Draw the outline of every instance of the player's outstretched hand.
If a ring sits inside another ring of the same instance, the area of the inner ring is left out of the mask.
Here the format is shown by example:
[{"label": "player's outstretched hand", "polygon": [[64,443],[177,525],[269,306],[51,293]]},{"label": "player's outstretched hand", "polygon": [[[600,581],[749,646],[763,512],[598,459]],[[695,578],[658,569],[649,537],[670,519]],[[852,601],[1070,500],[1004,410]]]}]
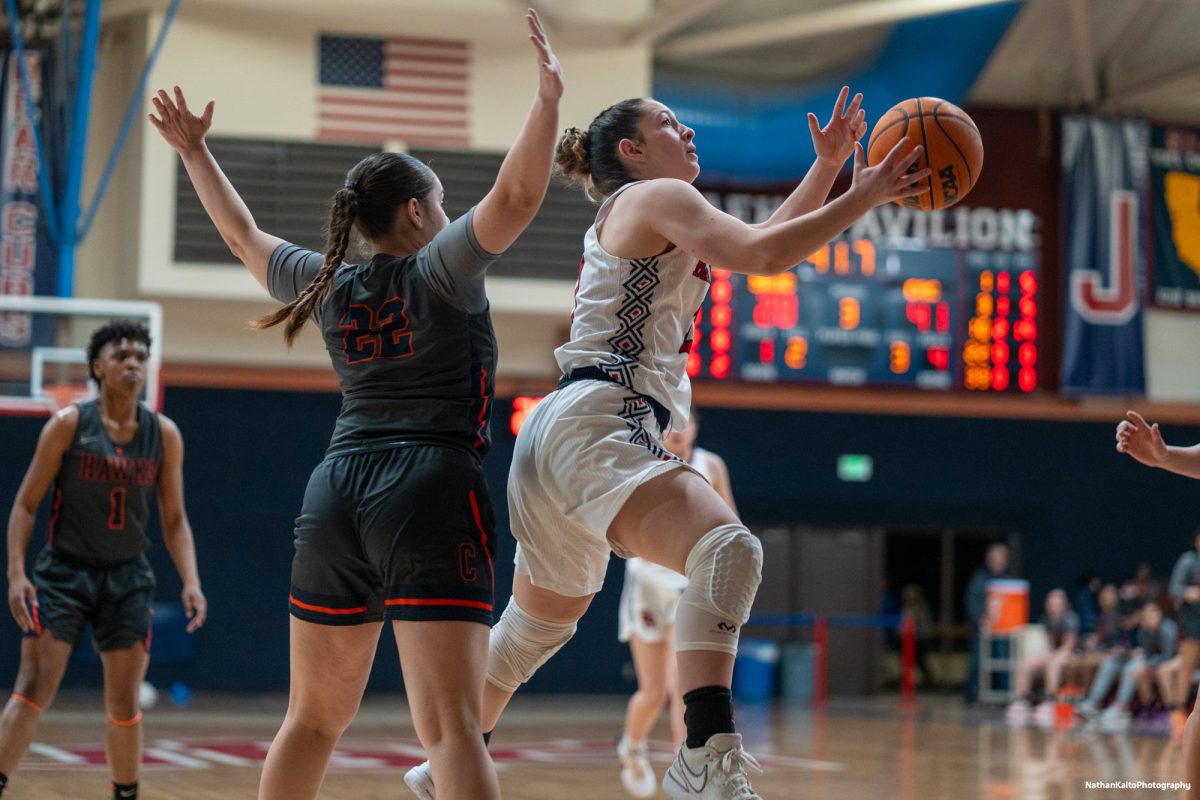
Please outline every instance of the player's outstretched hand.
[{"label": "player's outstretched hand", "polygon": [[8,597],[11,613],[23,633],[35,632],[35,624],[30,612],[30,608],[37,606],[36,589],[25,575],[14,579],[10,579]]},{"label": "player's outstretched hand", "polygon": [[911,140],[906,137],[898,141],[881,162],[873,167],[867,166],[865,152],[861,143],[854,143],[855,157],[853,182],[850,191],[857,192],[870,203],[872,207],[903,198],[927,193],[930,187],[924,182],[931,174],[931,169],[925,168],[912,172],[908,171],[919,159],[924,149],[920,146],[913,146]]},{"label": "player's outstretched hand", "polygon": [[185,614],[189,621],[186,629],[189,634],[203,626],[207,616],[207,600],[199,587],[185,587],[182,593],[182,602]]},{"label": "player's outstretched hand", "polygon": [[849,92],[849,86],[843,86],[838,95],[830,120],[825,126],[821,127],[815,114],[811,113],[807,115],[810,133],[817,159],[840,166],[853,154],[856,143],[860,141],[866,132],[865,112],[861,107],[862,97],[861,93],[856,93],[847,108],[846,103]]},{"label": "player's outstretched hand", "polygon": [[1167,458],[1168,450],[1159,430],[1158,423],[1151,425],[1137,412],[1131,410],[1126,412],[1126,419],[1120,422],[1116,430],[1116,448],[1118,452],[1127,454],[1143,464],[1154,467],[1160,466]]},{"label": "player's outstretched hand", "polygon": [[548,39],[536,10],[529,8],[526,14],[526,19],[531,31],[529,37],[537,52],[539,67],[539,79],[538,96],[545,101],[556,102],[561,98],[564,88],[562,68],[549,43]]},{"label": "player's outstretched hand", "polygon": [[171,147],[181,154],[201,147],[205,136],[211,126],[215,101],[209,101],[202,114],[198,116],[191,112],[181,88],[174,86],[174,100],[161,88],[151,99],[158,116],[149,113],[148,118]]}]

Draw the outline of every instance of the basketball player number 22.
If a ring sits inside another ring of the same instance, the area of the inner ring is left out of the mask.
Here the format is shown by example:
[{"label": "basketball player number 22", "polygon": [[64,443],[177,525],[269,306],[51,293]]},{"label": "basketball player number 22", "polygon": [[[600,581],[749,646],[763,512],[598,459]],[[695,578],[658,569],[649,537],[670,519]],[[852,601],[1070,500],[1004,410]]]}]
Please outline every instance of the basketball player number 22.
[{"label": "basketball player number 22", "polygon": [[401,359],[412,354],[412,334],[408,332],[409,324],[404,311],[406,302],[400,297],[393,297],[375,309],[365,305],[357,304],[350,305],[339,321],[339,326],[344,332],[344,347],[348,364],[362,363],[377,358]]}]

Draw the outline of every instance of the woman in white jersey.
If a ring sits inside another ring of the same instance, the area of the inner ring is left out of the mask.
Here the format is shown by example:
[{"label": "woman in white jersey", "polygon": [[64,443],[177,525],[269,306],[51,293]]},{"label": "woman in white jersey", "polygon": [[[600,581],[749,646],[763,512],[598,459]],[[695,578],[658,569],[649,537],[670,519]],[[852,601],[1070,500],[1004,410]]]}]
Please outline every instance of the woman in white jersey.
[{"label": "woman in white jersey", "polygon": [[[626,561],[624,585],[620,601],[618,639],[628,643],[633,660],[638,688],[628,703],[623,734],[618,744],[622,785],[633,797],[654,797],[657,792],[655,776],[649,762],[646,741],[665,704],[669,703],[669,719],[672,741],[677,750],[685,740],[683,702],[678,686],[674,641],[674,620],[679,601],[687,586],[687,578],[679,573],[645,559],[635,557]],[[727,467],[719,455],[695,446],[698,429],[698,416],[694,406],[684,431],[671,431],[663,437],[666,449],[698,471],[736,513]]]},{"label": "woman in white jersey", "polygon": [[[627,558],[636,555],[686,575],[689,581],[678,608],[675,627],[679,681],[685,704],[686,743],[662,780],[670,798],[757,799],[746,772],[759,769],[733,730],[730,685],[738,638],[760,581],[762,549],[734,512],[698,472],[663,448],[662,434],[686,426],[691,390],[685,367],[694,317],[712,280],[709,265],[750,274],[777,274],[792,268],[878,205],[924,192],[929,170],[910,171],[921,150],[902,140],[879,165],[868,167],[859,140],[865,130],[857,96],[847,109],[845,89],[825,130],[809,115],[818,158],[803,181],[767,221],[751,226],[715,208],[690,184],[700,173],[693,134],[665,105],[651,99],[627,99],[603,111],[586,130],[567,129],[556,154],[557,168],[603,202],[585,240],[569,341],[555,352],[564,375],[557,389],[531,412],[518,435],[508,489],[512,530],[518,542],[513,597],[491,634],[483,722],[489,731],[514,691],[566,642],[603,581],[610,551]],[[853,184],[842,196],[825,203],[834,179],[851,152],[855,157]],[[422,799],[436,796],[423,764],[405,778]]]}]

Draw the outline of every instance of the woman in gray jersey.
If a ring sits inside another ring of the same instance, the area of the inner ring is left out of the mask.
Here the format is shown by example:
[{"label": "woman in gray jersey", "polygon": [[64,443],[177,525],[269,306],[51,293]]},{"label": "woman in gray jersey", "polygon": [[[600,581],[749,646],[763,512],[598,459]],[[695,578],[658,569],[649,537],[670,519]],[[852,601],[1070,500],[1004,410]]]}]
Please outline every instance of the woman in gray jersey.
[{"label": "woman in gray jersey", "polygon": [[[79,644],[86,625],[91,624],[104,675],[104,702],[108,717],[106,751],[112,775],[114,799],[137,798],[142,746],[139,688],[149,662],[151,609],[156,581],[144,552],[151,546],[146,534],[152,497],[158,502],[164,541],[183,582],[182,600],[191,633],[205,623],[206,603],[198,577],[193,539],[183,500],[182,476],[183,442],[175,423],[139,403],[151,341],[145,326],[119,320],[94,331],[88,349],[89,371],[101,390],[97,399],[72,404],[53,415],[42,431],[33,459],[16,496],[8,524],[8,598],[11,612],[23,632],[20,668],[13,693],[0,718],[0,792],[32,741],[41,713],[54,700],[72,649]],[[53,482],[54,493],[47,545],[37,556],[31,580],[24,569],[36,511]]]},{"label": "woman in gray jersey", "polygon": [[[160,90],[151,120],[181,157],[198,195],[231,250],[282,307],[255,323],[262,328],[282,323],[288,343],[309,319],[317,323],[342,387],[343,404],[326,457],[312,473],[296,524],[291,586],[291,694],[287,716],[267,755],[259,797],[298,800],[317,796],[333,747],[358,710],[384,620],[392,622],[415,728],[447,797],[474,800],[500,797],[498,783],[480,731],[480,703],[493,601],[494,521],[480,462],[488,448],[496,349],[483,283],[488,265],[512,244],[537,213],[548,187],[562,86],[562,73],[535,12],[526,17],[539,69],[539,85],[529,114],[489,193],[461,219],[450,222],[443,211],[444,192],[436,175],[425,165],[398,152],[371,155],[352,168],[332,201],[325,254],[309,251],[261,231],[203,143],[214,106],[195,116],[177,87],[174,100]],[[352,229],[365,237],[374,255],[364,264],[343,263]]]}]

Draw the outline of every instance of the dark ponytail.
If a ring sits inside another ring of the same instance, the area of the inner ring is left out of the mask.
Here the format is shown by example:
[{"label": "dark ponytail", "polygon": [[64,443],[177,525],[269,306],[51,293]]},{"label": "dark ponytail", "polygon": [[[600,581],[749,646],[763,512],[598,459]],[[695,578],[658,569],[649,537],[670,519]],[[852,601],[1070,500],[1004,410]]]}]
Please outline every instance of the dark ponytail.
[{"label": "dark ponytail", "polygon": [[595,201],[606,198],[632,179],[619,154],[619,145],[622,139],[641,140],[638,124],[646,109],[646,102],[638,97],[622,101],[602,111],[591,123],[585,132],[573,127],[567,129],[558,144],[555,155],[555,165],[559,174],[582,186],[588,197]]},{"label": "dark ponytail", "polygon": [[325,261],[311,283],[292,301],[250,323],[254,327],[262,329],[285,323],[284,338],[290,347],[299,331],[328,296],[336,270],[343,264],[349,245],[351,233],[356,228],[367,238],[378,238],[392,229],[398,211],[412,198],[423,200],[434,187],[434,174],[426,165],[408,155],[400,153],[379,153],[366,157],[348,173],[345,186],[337,191],[332,198],[326,235]]}]

